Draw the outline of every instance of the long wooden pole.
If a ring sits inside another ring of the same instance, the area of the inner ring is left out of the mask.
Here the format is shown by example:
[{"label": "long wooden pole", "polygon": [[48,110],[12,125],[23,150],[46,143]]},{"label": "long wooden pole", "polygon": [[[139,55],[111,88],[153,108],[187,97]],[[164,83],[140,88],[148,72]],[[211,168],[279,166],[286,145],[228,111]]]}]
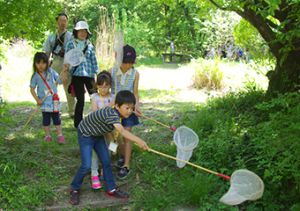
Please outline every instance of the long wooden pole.
[{"label": "long wooden pole", "polygon": [[174,160],[175,160],[186,163],[187,164],[195,167],[208,172],[219,176],[224,178],[230,180],[230,177],[229,176],[218,173],[205,168],[194,164],[184,160],[179,159],[175,157],[170,156],[166,154],[156,151],[152,149],[150,149],[150,151],[163,156],[170,158]]},{"label": "long wooden pole", "polygon": [[[39,105],[34,112],[30,117],[22,129],[23,131],[27,125],[38,110],[41,106],[42,105]],[[62,71],[59,76],[55,82],[52,86],[51,89],[51,91],[59,79],[61,75],[62,75],[64,71]],[[50,90],[48,90],[47,94],[45,96],[42,101],[43,103],[44,101],[50,92]]]},{"label": "long wooden pole", "polygon": [[154,122],[161,125],[174,131],[176,131],[176,129],[172,127],[170,127],[153,119],[150,118],[143,115],[142,116],[142,117]]}]

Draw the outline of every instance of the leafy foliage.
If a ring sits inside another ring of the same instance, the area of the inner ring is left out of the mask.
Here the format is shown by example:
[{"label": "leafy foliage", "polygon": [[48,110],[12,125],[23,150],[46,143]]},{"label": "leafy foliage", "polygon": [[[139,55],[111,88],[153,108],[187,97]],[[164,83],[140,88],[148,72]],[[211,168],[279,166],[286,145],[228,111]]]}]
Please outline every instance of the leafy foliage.
[{"label": "leafy foliage", "polygon": [[61,13],[61,5],[59,1],[54,2],[49,0],[10,0],[6,1],[2,0],[0,2],[0,26],[1,34],[2,38],[7,39],[14,37],[19,37],[26,38],[33,41],[37,41],[45,36],[45,31],[55,29],[54,21],[57,13]]},{"label": "leafy foliage", "polygon": [[[254,1],[250,0],[236,1],[226,1],[222,0],[218,1],[210,0],[209,2],[213,5],[222,10],[234,11],[256,28],[267,44],[269,48],[269,50],[277,60],[277,64],[274,73],[270,79],[270,83],[268,91],[270,95],[275,96],[281,93],[291,92],[299,90],[299,86],[300,82],[299,77],[300,73],[299,68],[299,60],[295,59],[300,55],[300,44],[299,37],[300,31],[299,16],[300,12],[299,8],[300,2],[291,0],[266,1],[262,0]],[[281,79],[284,75],[289,80],[282,81]],[[207,2],[205,1],[199,0],[202,2]]]},{"label": "leafy foliage", "polygon": [[294,93],[286,94],[270,101],[265,101],[264,92],[260,90],[252,90],[254,91],[243,92],[229,94],[225,97],[221,98],[211,99],[207,106],[199,109],[195,118],[186,120],[190,122],[194,130],[199,134],[201,142],[198,149],[202,153],[197,154],[196,162],[200,162],[205,166],[210,166],[215,170],[225,174],[230,175],[234,170],[246,168],[258,174],[263,180],[265,184],[265,188],[264,197],[254,202],[248,202],[244,204],[247,208],[246,210],[260,209],[277,210],[287,210],[293,207],[299,207],[299,167],[300,163],[297,159],[299,155],[299,125],[298,121],[299,117],[299,93]]}]

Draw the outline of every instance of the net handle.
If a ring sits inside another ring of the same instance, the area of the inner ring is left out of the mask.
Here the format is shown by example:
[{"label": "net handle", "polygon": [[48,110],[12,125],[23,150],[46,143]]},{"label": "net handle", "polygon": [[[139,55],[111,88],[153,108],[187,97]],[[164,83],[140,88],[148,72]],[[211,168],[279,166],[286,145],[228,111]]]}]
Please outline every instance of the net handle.
[{"label": "net handle", "polygon": [[[41,106],[42,105],[39,105],[34,112],[30,117],[22,129],[23,131],[25,128],[28,124],[37,111]],[[51,91],[55,85],[58,81],[60,77],[63,73],[65,71],[62,71],[57,79],[53,85],[52,84]],[[47,94],[45,96],[42,101],[43,103],[44,101],[50,92],[50,90],[48,90]]]},{"label": "net handle", "polygon": [[175,160],[186,163],[187,164],[195,167],[210,173],[217,175],[226,179],[230,180],[230,177],[229,176],[218,173],[205,168],[194,164],[184,160],[179,159],[175,157],[170,156],[166,154],[162,153],[152,149],[150,149],[150,151],[163,156],[170,158],[174,160]]},{"label": "net handle", "polygon": [[[172,127],[170,127],[153,119],[150,118],[143,115],[141,115],[142,117],[149,120],[159,124],[174,131],[176,131],[176,129]],[[133,113],[135,113],[134,111]]]}]

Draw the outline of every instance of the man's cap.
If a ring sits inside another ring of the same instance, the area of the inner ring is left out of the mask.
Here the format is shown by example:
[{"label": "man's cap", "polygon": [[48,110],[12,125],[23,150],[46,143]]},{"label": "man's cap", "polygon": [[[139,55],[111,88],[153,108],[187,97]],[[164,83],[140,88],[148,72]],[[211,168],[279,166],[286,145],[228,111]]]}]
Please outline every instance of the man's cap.
[{"label": "man's cap", "polygon": [[131,46],[130,47],[127,43],[127,45],[123,46],[123,61],[121,62],[126,63],[136,63],[136,53],[135,49]]}]

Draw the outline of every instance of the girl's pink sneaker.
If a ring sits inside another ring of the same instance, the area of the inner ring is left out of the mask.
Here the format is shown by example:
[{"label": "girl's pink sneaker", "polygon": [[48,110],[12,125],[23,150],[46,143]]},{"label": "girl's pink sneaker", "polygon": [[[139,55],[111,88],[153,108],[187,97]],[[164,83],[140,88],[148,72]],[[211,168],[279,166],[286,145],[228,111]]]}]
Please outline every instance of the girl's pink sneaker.
[{"label": "girl's pink sneaker", "polygon": [[91,176],[92,188],[95,189],[100,189],[102,186],[99,180],[99,177],[97,176]]},{"label": "girl's pink sneaker", "polygon": [[63,136],[61,135],[59,136],[58,137],[58,142],[61,143],[65,144],[65,141]]},{"label": "girl's pink sneaker", "polygon": [[47,142],[51,142],[52,139],[51,136],[47,136],[43,139]]}]

